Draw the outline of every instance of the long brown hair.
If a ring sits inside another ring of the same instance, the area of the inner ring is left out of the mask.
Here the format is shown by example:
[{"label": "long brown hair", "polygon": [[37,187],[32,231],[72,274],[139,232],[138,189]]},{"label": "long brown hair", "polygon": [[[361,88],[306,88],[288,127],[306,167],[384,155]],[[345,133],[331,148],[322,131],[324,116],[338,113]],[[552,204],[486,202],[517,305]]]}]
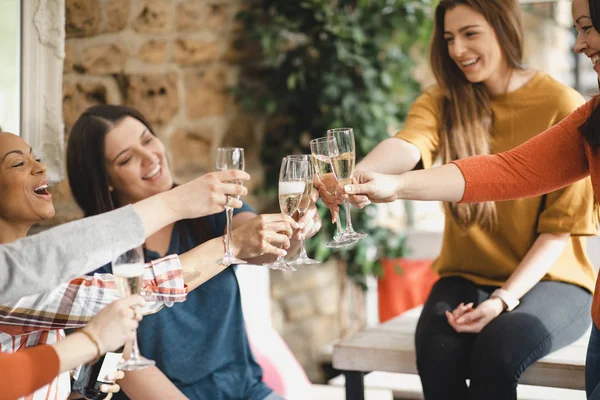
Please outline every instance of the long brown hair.
[{"label": "long brown hair", "polygon": [[[595,147],[600,147],[600,106],[596,106],[590,117],[578,128],[590,146]],[[600,4],[594,0],[589,0],[589,6],[593,28],[600,33]],[[600,89],[600,79],[597,83]],[[597,206],[597,201],[594,202]]]},{"label": "long brown hair", "polygon": [[[523,29],[520,9],[517,0],[442,0],[436,8],[434,30],[430,50],[430,64],[438,85],[443,93],[441,122],[439,132],[441,146],[440,154],[444,163],[476,155],[489,154],[493,125],[493,116],[490,95],[482,82],[474,83],[469,82],[449,54],[448,45],[444,36],[444,22],[446,12],[459,5],[466,5],[483,16],[494,30],[509,68],[513,70],[522,69],[523,47]],[[491,231],[496,220],[496,208],[493,202],[473,204],[463,204],[451,203],[446,205],[450,213],[461,226],[466,227],[476,224]]]},{"label": "long brown hair", "polygon": [[[108,174],[105,167],[105,138],[109,131],[127,117],[132,117],[145,125],[151,134],[156,136],[151,126],[145,117],[137,110],[129,107],[116,105],[97,105],[89,108],[79,117],[70,132],[67,145],[67,173],[70,187],[74,198],[87,217],[107,212],[118,208],[118,202],[116,196],[109,191]],[[205,217],[188,220],[199,243],[212,239],[212,229]]]}]

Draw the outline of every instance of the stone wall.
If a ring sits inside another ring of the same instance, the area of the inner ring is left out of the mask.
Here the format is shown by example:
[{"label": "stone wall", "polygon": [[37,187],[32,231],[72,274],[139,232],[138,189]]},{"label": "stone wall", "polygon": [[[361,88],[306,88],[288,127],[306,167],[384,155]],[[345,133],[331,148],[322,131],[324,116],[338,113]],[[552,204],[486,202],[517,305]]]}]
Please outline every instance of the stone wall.
[{"label": "stone wall", "polygon": [[[260,136],[256,120],[242,113],[228,90],[237,83],[241,63],[248,57],[250,47],[245,43],[235,16],[245,2],[241,0],[66,0],[66,56],[64,68],[63,107],[66,135],[76,119],[88,106],[100,103],[123,104],[137,108],[147,117],[157,134],[165,143],[171,155],[172,167],[177,180],[181,182],[213,169],[215,149],[223,145],[233,145],[247,148],[247,168],[254,178],[250,184],[251,188],[260,184],[261,170],[258,160],[258,147]],[[71,198],[66,182],[54,188],[58,215],[54,223],[70,220],[80,215]]]}]

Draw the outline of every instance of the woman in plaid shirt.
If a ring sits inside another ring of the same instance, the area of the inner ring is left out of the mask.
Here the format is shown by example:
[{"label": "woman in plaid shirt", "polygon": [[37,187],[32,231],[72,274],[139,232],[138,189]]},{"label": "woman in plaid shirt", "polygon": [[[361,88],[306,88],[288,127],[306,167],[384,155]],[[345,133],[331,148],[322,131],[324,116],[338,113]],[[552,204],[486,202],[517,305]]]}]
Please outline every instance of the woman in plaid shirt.
[{"label": "woman in plaid shirt", "polygon": [[[0,348],[2,353],[11,353],[41,344],[53,344],[65,337],[63,329],[82,327],[105,306],[120,298],[115,285],[113,276],[108,274],[77,278],[50,291],[25,297],[13,302],[0,304]],[[52,196],[47,192],[46,169],[34,155],[31,148],[19,137],[8,133],[0,133],[0,243],[8,243],[25,236],[33,224],[53,217],[55,211],[52,202]],[[144,275],[144,290],[142,294],[147,301],[148,312],[157,312],[164,304],[168,305],[186,300],[187,292],[178,256],[169,256],[145,266]],[[30,395],[25,399],[66,399],[70,392],[69,372],[64,372],[50,383]]]},{"label": "woman in plaid shirt", "polygon": [[[2,353],[11,353],[41,344],[53,344],[65,337],[63,329],[83,327],[95,315],[106,306],[119,298],[113,276],[109,274],[96,274],[72,280],[50,291],[25,297],[13,302],[0,303],[0,348]],[[0,133],[0,243],[9,243],[25,236],[33,224],[53,217],[55,212],[51,194],[47,191],[46,168],[35,156],[32,150],[20,137],[7,133]],[[144,271],[144,288],[141,294],[147,300],[145,314],[158,312],[163,306],[186,300],[188,289],[192,290],[208,279],[204,274],[198,274],[198,268],[208,259],[212,260],[222,253],[222,240],[205,243],[180,256],[181,262],[177,255],[167,256],[147,264]],[[49,384],[29,395],[24,399],[66,399],[70,392],[70,375],[65,371]]]}]

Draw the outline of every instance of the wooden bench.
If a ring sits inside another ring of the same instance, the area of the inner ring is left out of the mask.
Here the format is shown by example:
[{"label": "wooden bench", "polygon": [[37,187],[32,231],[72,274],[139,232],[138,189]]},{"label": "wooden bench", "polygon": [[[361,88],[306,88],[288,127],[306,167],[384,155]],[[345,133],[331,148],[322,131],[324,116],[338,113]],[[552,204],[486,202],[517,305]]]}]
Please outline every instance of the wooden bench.
[{"label": "wooden bench", "polygon": [[[312,384],[311,386],[301,393],[289,393],[285,396],[287,400],[344,400],[346,397],[343,388],[334,386]],[[365,400],[393,400],[392,392],[390,389],[376,388],[370,388],[365,391]]]},{"label": "wooden bench", "polygon": [[[358,333],[352,338],[338,342],[334,345],[332,361],[334,368],[343,371],[346,379],[346,400],[364,400],[364,375],[373,371],[378,371],[417,374],[414,341],[414,334],[421,309],[420,307],[409,311],[385,323]],[[576,342],[543,358],[527,369],[518,382],[529,385],[584,390],[584,368],[587,345],[589,338],[589,332]]]}]

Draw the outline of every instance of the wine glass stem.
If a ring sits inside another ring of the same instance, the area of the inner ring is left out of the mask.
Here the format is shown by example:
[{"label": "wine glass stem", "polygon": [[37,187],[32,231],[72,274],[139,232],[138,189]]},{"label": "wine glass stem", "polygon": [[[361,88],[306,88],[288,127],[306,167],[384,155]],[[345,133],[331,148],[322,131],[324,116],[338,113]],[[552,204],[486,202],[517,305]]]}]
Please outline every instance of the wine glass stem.
[{"label": "wine glass stem", "polygon": [[351,220],[351,216],[350,205],[348,201],[349,200],[343,200],[343,206],[345,210],[346,216],[346,232],[354,232],[354,231]]},{"label": "wine glass stem", "polygon": [[339,213],[337,210],[334,215],[336,222],[337,232],[337,236],[341,236],[343,232],[340,219],[339,217]]},{"label": "wine glass stem", "polygon": [[305,244],[305,240],[303,236],[302,236],[300,240],[301,241],[300,250],[299,259],[304,259],[308,257],[306,251]]},{"label": "wine glass stem", "polygon": [[225,256],[232,257],[231,245],[232,241],[232,234],[231,223],[233,215],[233,208],[231,207],[226,207],[227,232],[226,239],[226,243]]},{"label": "wine glass stem", "polygon": [[[304,259],[308,257],[306,252],[305,245],[305,240],[304,235],[300,235],[300,253],[298,257],[300,259]],[[300,211],[298,212],[299,216],[298,220],[301,220],[305,213],[306,212]]]},{"label": "wine glass stem", "polygon": [[130,360],[139,360],[141,357],[138,345],[137,337],[137,333],[136,336],[131,340],[132,346],[131,354],[130,356]]}]

